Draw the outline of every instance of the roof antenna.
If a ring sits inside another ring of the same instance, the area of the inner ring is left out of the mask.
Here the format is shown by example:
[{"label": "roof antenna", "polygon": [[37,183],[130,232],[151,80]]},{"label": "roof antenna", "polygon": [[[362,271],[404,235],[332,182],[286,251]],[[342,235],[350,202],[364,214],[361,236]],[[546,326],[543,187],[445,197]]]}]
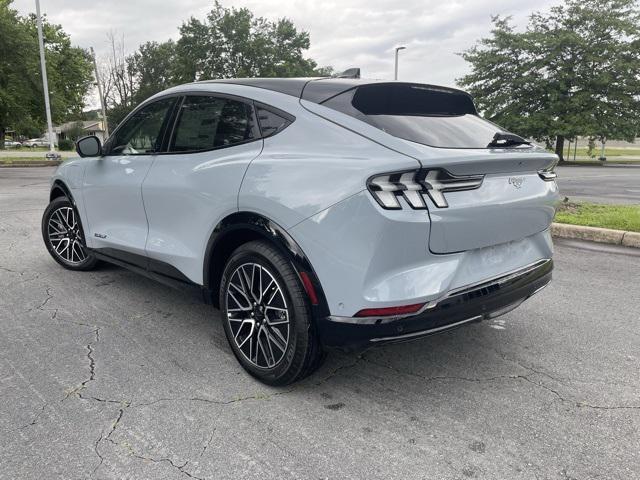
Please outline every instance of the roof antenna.
[{"label": "roof antenna", "polygon": [[360,68],[350,68],[335,76],[337,77],[334,78],[350,78],[357,79],[361,78],[360,73]]}]

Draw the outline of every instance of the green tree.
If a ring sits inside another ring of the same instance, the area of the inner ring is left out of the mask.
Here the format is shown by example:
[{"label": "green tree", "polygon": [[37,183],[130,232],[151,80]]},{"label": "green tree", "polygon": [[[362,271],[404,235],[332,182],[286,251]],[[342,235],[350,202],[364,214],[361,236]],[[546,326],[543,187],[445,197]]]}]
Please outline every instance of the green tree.
[{"label": "green tree", "polygon": [[601,139],[622,139],[631,141],[639,134],[640,125],[640,14],[636,0],[567,0],[564,5],[552,7],[548,13],[533,13],[524,32],[516,32],[508,18],[494,17],[491,34],[460,55],[471,64],[471,72],[457,81],[470,91],[485,117],[515,132],[555,145],[555,152],[563,159],[564,138],[573,138],[579,135]]},{"label": "green tree", "polygon": [[175,85],[177,83],[176,60],[176,45],[172,39],[162,43],[154,42],[147,42],[141,45],[137,51],[132,55],[128,59],[129,66],[136,77],[137,86],[136,90],[134,103],[138,103],[143,100],[156,93]]},{"label": "green tree", "polygon": [[111,129],[115,127],[134,106],[154,94],[175,85],[205,79],[240,77],[266,77],[329,76],[333,70],[329,67],[319,68],[315,61],[304,56],[310,45],[309,33],[298,30],[290,20],[284,18],[272,21],[256,16],[248,9],[225,8],[215,1],[214,6],[203,21],[192,17],[179,28],[180,36],[177,41],[145,42],[132,55],[126,55],[122,44],[110,33],[111,51],[105,75],[105,99],[109,109],[108,116]]},{"label": "green tree", "polygon": [[[43,131],[45,123],[45,111],[41,77],[35,15],[21,17],[11,6],[12,0],[0,0],[0,148],[4,148],[4,133],[8,127],[30,134]],[[69,37],[60,26],[43,21],[43,31],[53,122],[58,123],[81,113],[84,103],[84,98],[92,84],[92,64],[86,50],[71,46]]]},{"label": "green tree", "polygon": [[248,9],[225,8],[216,1],[213,8],[204,21],[192,17],[180,27],[180,39],[175,43],[178,62],[177,76],[181,82],[213,78],[250,77],[277,77],[310,76],[326,74],[330,70],[319,69],[315,61],[304,57],[304,53],[310,46],[309,33],[298,30],[290,20],[284,18],[272,21],[256,16]]}]

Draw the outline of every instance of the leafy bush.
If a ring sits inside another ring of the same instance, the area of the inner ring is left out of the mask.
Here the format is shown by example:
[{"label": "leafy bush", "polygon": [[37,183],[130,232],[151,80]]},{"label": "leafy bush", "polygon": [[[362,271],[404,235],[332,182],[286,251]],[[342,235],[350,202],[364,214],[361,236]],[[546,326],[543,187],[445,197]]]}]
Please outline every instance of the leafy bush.
[{"label": "leafy bush", "polygon": [[59,149],[63,151],[71,151],[75,149],[75,143],[72,141],[68,139],[61,139],[59,142]]}]

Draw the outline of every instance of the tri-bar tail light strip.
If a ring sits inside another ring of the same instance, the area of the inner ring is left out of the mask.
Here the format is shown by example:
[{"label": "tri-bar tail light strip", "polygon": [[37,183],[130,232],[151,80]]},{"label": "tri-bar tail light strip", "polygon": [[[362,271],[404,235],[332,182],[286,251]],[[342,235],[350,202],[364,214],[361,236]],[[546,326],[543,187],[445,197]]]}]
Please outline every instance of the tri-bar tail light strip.
[{"label": "tri-bar tail light strip", "polygon": [[448,203],[443,193],[456,191],[471,190],[479,188],[483,181],[485,175],[456,176],[443,169],[420,169],[418,170],[390,173],[375,176],[370,178],[367,183],[367,187],[380,206],[386,209],[403,209],[398,197],[404,197],[410,208],[418,210],[427,208],[423,195],[428,195],[437,208],[448,208]]}]

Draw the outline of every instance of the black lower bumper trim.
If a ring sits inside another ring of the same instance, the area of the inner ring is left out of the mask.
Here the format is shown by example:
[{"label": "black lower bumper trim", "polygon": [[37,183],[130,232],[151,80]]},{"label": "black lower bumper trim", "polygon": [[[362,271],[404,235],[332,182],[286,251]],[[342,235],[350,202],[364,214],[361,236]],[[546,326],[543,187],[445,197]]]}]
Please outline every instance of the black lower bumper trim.
[{"label": "black lower bumper trim", "polygon": [[369,319],[360,324],[358,318],[342,319],[328,317],[321,320],[319,327],[322,342],[327,347],[361,348],[371,344],[379,344],[409,340],[449,330],[472,322],[505,314],[518,306],[525,300],[543,288],[551,281],[553,266],[552,260],[548,259],[526,268],[475,286],[457,289],[438,301],[431,304],[423,311],[415,315],[391,320],[387,318]]}]

